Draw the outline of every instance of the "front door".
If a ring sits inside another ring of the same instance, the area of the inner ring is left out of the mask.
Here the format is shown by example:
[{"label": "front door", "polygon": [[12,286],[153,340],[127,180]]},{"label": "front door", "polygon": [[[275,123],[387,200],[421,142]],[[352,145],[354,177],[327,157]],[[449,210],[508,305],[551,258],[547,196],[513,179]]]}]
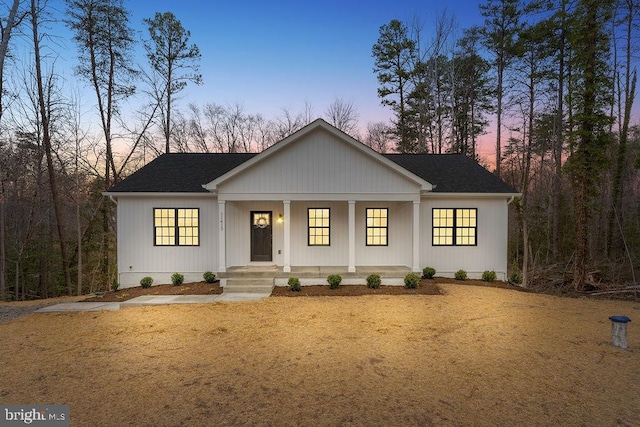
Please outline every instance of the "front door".
[{"label": "front door", "polygon": [[251,261],[272,261],[272,211],[251,211]]}]

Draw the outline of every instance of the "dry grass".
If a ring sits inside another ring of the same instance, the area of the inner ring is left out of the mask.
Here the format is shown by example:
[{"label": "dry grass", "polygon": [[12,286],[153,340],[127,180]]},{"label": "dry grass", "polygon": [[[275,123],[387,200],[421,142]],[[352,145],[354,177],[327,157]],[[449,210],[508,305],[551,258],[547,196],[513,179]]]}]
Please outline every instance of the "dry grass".
[{"label": "dry grass", "polygon": [[[32,315],[1,325],[0,403],[70,404],[73,426],[116,425],[587,425],[640,425],[640,338],[640,304],[631,302],[571,299],[489,288],[444,284],[445,295],[279,298],[270,298],[254,303],[218,303],[207,305],[127,308],[114,312]],[[624,314],[634,319],[629,328],[629,351],[611,347],[609,315]]]}]

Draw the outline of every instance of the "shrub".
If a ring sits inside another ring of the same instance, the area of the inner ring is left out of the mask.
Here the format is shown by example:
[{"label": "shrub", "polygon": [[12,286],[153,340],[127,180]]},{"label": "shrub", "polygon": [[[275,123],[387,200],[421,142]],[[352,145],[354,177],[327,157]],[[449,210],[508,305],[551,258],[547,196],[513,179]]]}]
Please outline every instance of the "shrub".
[{"label": "shrub", "polygon": [[327,277],[327,281],[329,285],[330,289],[334,289],[338,287],[342,281],[342,277],[340,275],[336,274],[332,274]]},{"label": "shrub", "polygon": [[521,277],[518,271],[513,271],[510,276],[509,279],[509,283],[514,284],[520,284],[521,282]]},{"label": "shrub", "polygon": [[435,276],[436,272],[436,271],[434,268],[430,267],[425,267],[423,270],[423,275],[422,277],[426,279],[431,279]]},{"label": "shrub", "polygon": [[296,277],[290,277],[288,280],[288,286],[290,291],[301,291],[301,285],[299,279]]},{"label": "shrub", "polygon": [[182,274],[178,273],[174,273],[171,277],[172,283],[177,286],[182,285],[184,281],[184,277]]},{"label": "shrub", "polygon": [[203,274],[203,278],[205,282],[209,283],[213,283],[215,281],[216,277],[215,273],[211,272],[212,271],[208,271]]},{"label": "shrub", "polygon": [[116,291],[117,291],[119,287],[119,283],[118,282],[114,282],[111,287],[111,290],[115,292]]},{"label": "shrub", "polygon": [[143,277],[140,281],[140,284],[142,288],[148,288],[152,286],[153,282],[153,281],[152,277],[146,276],[147,277]]},{"label": "shrub", "polygon": [[488,282],[492,282],[496,280],[497,279],[497,275],[495,271],[484,271],[482,275],[482,280]]},{"label": "shrub", "polygon": [[380,287],[381,283],[381,278],[379,274],[370,274],[366,279],[367,286],[370,288],[374,288],[375,289]]},{"label": "shrub", "polygon": [[412,289],[413,289],[417,288],[420,278],[417,274],[414,273],[410,273],[405,276],[404,281],[405,288]]},{"label": "shrub", "polygon": [[467,278],[467,272],[464,270],[461,269],[457,271],[454,276],[456,280],[466,280]]}]

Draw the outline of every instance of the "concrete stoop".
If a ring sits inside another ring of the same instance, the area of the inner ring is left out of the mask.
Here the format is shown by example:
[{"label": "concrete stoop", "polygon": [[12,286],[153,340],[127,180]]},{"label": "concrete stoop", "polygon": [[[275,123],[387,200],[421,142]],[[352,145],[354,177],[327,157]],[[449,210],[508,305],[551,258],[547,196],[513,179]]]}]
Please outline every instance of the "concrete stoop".
[{"label": "concrete stoop", "polygon": [[225,294],[234,293],[245,293],[268,294],[272,292],[274,285],[274,278],[251,278],[244,277],[240,278],[230,278],[226,280],[223,293]]}]

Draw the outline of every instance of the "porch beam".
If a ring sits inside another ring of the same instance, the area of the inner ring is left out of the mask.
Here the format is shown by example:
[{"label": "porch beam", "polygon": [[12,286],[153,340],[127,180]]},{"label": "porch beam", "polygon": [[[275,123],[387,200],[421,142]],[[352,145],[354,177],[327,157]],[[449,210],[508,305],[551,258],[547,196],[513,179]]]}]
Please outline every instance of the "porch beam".
[{"label": "porch beam", "polygon": [[218,233],[218,272],[226,272],[226,201],[218,201],[218,214],[219,218]]},{"label": "porch beam", "polygon": [[348,272],[352,273],[356,272],[355,264],[356,260],[355,235],[355,206],[356,202],[353,200],[349,200],[348,203]]},{"label": "porch beam", "polygon": [[283,272],[287,273],[291,272],[291,246],[290,242],[291,230],[291,211],[290,207],[292,201],[288,200],[283,201],[284,209],[284,245],[283,252],[284,259]]},{"label": "porch beam", "polygon": [[413,259],[412,272],[420,272],[420,201],[413,201],[413,234],[412,232],[413,240]]}]

